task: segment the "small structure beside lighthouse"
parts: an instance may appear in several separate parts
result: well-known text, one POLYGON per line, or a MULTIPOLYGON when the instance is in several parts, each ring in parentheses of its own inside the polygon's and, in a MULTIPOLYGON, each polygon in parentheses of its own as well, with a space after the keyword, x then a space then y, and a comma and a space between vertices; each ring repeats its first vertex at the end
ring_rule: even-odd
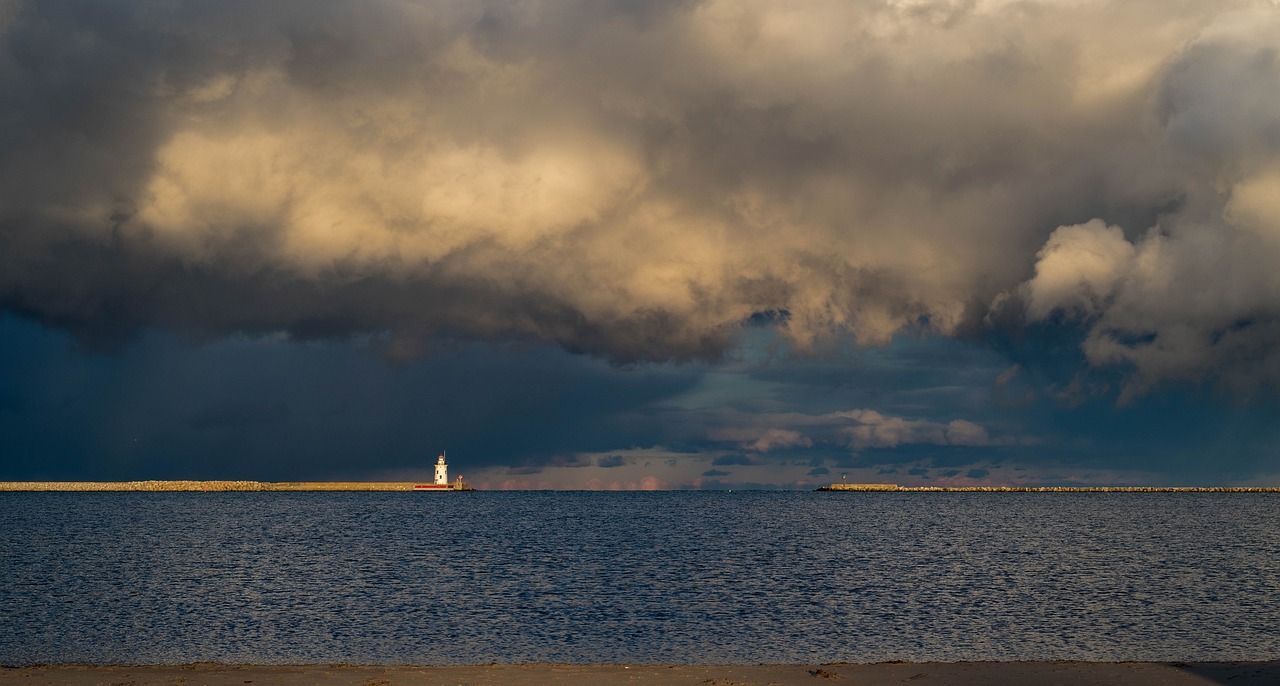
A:
POLYGON ((475 489, 466 484, 459 475, 455 483, 450 484, 448 478, 448 467, 445 454, 443 452, 438 456, 435 466, 433 483, 427 484, 414 484, 413 491, 474 491, 475 489))

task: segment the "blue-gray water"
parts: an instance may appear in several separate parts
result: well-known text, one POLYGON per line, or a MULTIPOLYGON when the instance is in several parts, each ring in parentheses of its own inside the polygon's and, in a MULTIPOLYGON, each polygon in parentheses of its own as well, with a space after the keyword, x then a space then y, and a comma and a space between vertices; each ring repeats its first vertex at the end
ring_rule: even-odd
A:
POLYGON ((908 660, 1265 660, 1280 657, 1280 496, 1252 494, 707 493, 691 492, 623 493, 484 492, 467 494, 361 493, 0 494, 0 663, 470 663, 540 661, 574 662, 771 663, 908 660))

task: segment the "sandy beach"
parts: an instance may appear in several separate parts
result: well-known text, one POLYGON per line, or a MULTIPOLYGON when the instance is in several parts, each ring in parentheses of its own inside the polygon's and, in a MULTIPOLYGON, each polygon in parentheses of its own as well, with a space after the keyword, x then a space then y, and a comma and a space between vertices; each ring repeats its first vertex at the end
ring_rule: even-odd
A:
POLYGON ((910 684, 917 686, 976 686, 986 684, 1032 684, 1043 686, 1082 684, 1165 686, 1224 684, 1280 684, 1280 662, 1256 663, 1096 663, 1074 662, 980 662, 976 663, 915 663, 713 666, 646 665, 571 665, 549 664, 449 666, 367 666, 343 665, 271 666, 201 664, 177 666, 66 666, 6 667, 0 670, 0 684, 63 686, 240 686, 251 684, 362 686, 597 686, 815 686, 828 683, 869 685, 910 684))

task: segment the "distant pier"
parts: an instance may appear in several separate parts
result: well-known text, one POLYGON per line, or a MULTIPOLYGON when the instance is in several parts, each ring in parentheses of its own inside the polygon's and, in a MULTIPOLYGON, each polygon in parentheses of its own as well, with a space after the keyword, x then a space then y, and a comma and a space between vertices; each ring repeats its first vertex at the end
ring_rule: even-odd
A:
MULTIPOLYGON (((267 482, 240 480, 149 480, 143 481, 108 482, 65 482, 43 481, 0 482, 0 492, 336 492, 364 492, 415 491, 415 482, 267 482)), ((475 491, 469 486, 457 488, 451 485, 445 490, 456 491, 475 491)))
POLYGON ((1076 486, 1046 486, 1042 487, 1026 486, 900 486, 896 484, 860 484, 838 483, 818 488, 817 491, 883 491, 906 492, 1013 492, 1024 493, 1075 492, 1166 493, 1174 492, 1205 493, 1280 493, 1280 487, 1175 487, 1141 486, 1090 487, 1076 486))
POLYGON ((896 484, 876 484, 838 483, 816 489, 818 491, 896 491, 903 489, 896 484))

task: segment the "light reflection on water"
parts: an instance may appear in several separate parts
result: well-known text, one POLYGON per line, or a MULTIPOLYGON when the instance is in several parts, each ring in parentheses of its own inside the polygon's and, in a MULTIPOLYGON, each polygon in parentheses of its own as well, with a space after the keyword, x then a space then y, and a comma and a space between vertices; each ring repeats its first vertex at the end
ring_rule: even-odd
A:
POLYGON ((1269 660, 1280 654, 1280 500, 1268 494, 766 493, 621 493, 485 492, 468 494, 366 493, 0 493, 0 663, 396 663, 429 664, 543 661, 590 663, 759 663, 1064 659, 1093 660, 1269 660))

